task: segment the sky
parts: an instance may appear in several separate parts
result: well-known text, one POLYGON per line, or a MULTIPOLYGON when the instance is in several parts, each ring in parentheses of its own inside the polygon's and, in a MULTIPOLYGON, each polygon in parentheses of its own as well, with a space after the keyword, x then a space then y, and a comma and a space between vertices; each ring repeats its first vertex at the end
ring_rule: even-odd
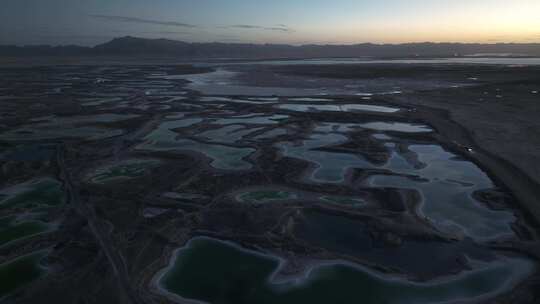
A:
POLYGON ((194 42, 268 43, 307 44, 349 44, 369 42, 378 43, 435 42, 469 42, 490 43, 505 42, 540 43, 540 0, 381 0, 375 1, 353 0, 97 0, 0 0, 0 44, 15 44, 19 45, 42 44, 60 45, 71 44, 91 46, 105 42, 115 37, 130 36, 150 38, 164 38, 194 42))

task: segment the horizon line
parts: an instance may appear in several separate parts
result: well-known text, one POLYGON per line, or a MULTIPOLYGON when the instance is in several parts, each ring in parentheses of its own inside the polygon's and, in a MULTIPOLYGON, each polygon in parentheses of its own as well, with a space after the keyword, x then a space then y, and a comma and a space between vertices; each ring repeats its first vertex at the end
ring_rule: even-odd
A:
POLYGON ((478 42, 437 41, 421 41, 399 42, 363 42, 341 43, 316 42, 312 43, 298 43, 300 44, 290 43, 264 42, 229 42, 221 41, 193 42, 162 37, 156 38, 151 38, 127 35, 125 36, 112 37, 104 42, 89 46, 85 46, 78 44, 4 44, 0 43, 0 46, 4 47, 8 46, 23 47, 37 47, 41 46, 58 47, 68 47, 72 46, 88 48, 93 48, 113 41, 117 39, 130 38, 145 40, 164 40, 177 42, 181 42, 189 44, 210 44, 215 43, 226 44, 249 45, 256 45, 260 46, 271 45, 276 45, 296 47, 309 46, 348 46, 367 45, 390 46, 394 46, 414 44, 450 44, 473 45, 540 45, 540 42, 478 42))

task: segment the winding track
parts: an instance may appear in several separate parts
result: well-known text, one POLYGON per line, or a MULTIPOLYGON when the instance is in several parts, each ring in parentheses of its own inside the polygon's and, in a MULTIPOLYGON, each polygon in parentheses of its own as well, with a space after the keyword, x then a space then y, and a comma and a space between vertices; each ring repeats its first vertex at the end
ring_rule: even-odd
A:
POLYGON ((110 232, 105 229, 107 225, 97 217, 94 209, 81 201, 79 194, 73 183, 70 173, 65 164, 65 159, 66 143, 57 146, 57 163, 59 170, 59 179, 63 184, 63 188, 65 192, 67 203, 71 205, 79 215, 86 219, 87 223, 99 246, 106 256, 120 287, 122 299, 122 303, 132 303, 136 304, 143 303, 138 297, 137 294, 131 284, 128 271, 124 261, 124 258, 119 250, 115 248, 110 237, 110 232))

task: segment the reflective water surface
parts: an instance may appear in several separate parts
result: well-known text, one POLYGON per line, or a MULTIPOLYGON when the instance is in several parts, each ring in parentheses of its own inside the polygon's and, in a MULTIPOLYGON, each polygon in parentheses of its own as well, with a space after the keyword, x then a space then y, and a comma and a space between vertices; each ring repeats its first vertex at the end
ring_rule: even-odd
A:
POLYGON ((275 280, 275 272, 280 266, 280 261, 271 256, 243 249, 233 244, 204 238, 197 238, 190 241, 187 246, 178 250, 172 260, 169 268, 158 278, 158 284, 167 292, 184 298, 212 303, 380 303, 438 303, 472 299, 486 295, 500 293, 512 287, 515 282, 528 275, 531 270, 532 263, 525 259, 506 258, 504 262, 484 265, 479 265, 477 269, 434 283, 415 283, 374 273, 364 268, 341 262, 325 263, 313 267, 303 276, 279 281, 275 280))

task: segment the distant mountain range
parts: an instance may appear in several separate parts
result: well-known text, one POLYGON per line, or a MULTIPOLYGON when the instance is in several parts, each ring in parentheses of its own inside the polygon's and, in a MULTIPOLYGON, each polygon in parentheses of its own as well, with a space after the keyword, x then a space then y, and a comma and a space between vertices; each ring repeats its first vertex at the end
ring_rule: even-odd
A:
POLYGON ((519 56, 540 57, 540 43, 520 44, 516 43, 480 44, 456 43, 418 43, 396 44, 375 44, 367 43, 351 45, 305 45, 299 46, 275 44, 207 43, 193 43, 164 39, 150 39, 131 37, 122 37, 94 47, 68 46, 0 46, 0 56, 7 57, 34 56, 111 56, 136 57, 209 58, 250 59, 291 58, 365 57, 391 58, 404 57, 443 57, 466 56, 519 56))

